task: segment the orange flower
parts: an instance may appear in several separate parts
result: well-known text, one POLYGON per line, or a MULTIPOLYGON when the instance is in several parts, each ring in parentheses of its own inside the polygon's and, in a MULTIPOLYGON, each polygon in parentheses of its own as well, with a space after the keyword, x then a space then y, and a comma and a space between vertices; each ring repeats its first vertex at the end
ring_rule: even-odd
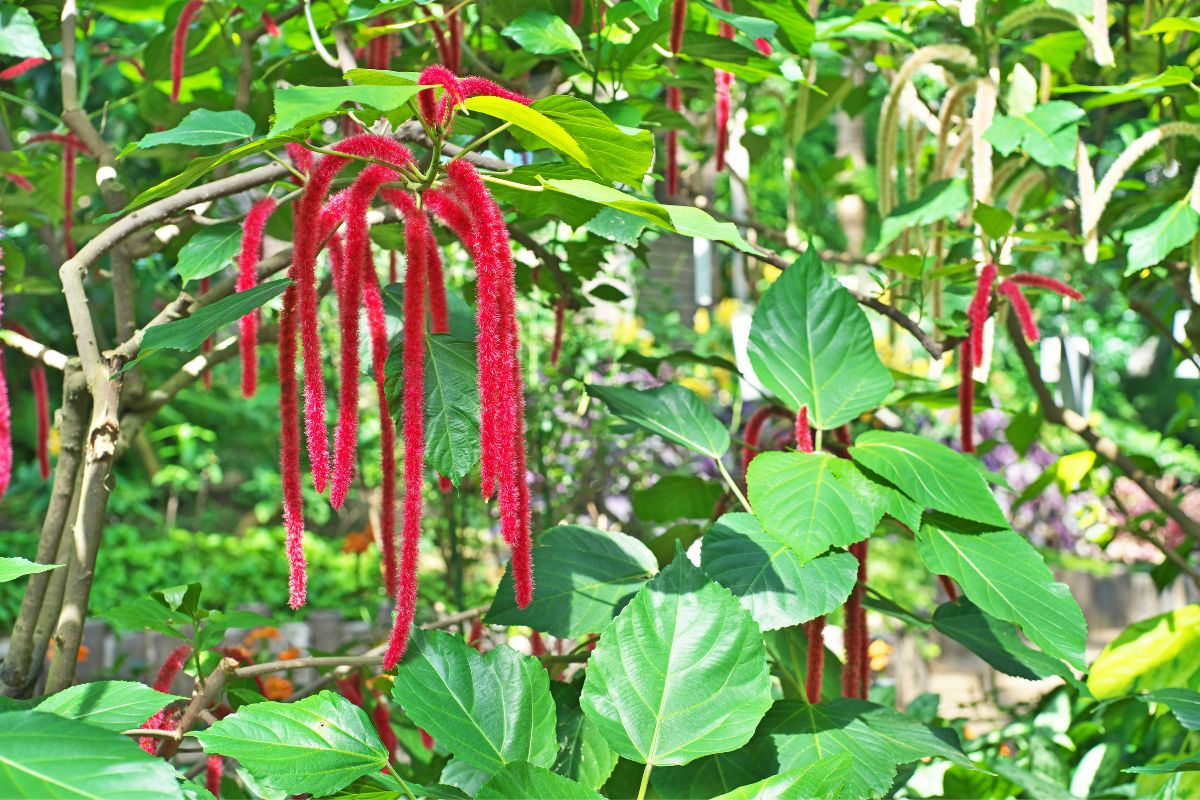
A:
POLYGON ((284 700, 290 696, 293 692, 293 685, 287 678, 274 677, 268 677, 263 680, 263 689, 264 695, 267 699, 279 701, 284 700))
POLYGON ((351 531, 346 535, 342 550, 343 553, 361 554, 367 551, 373 540, 373 533, 371 525, 369 521, 367 525, 362 531, 351 531))
POLYGON ((262 639, 277 640, 282 636, 277 628, 270 626, 262 626, 253 629, 243 638, 242 644, 247 647, 253 646, 257 642, 262 639))
POLYGON ((288 660, 298 658, 300 657, 300 652, 298 648, 291 647, 281 651, 278 655, 279 660, 288 660))

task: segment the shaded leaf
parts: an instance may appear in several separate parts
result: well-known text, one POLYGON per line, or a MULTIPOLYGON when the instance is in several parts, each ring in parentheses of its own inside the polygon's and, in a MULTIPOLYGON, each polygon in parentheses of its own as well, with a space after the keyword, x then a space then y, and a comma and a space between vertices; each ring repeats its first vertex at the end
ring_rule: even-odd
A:
POLYGON ((787 800, 791 798, 838 798, 851 770, 852 757, 847 752, 836 756, 820 760, 799 768, 787 771, 758 782, 718 796, 713 800, 787 800))
POLYGON ((523 762, 514 762, 506 765, 495 773, 480 789, 476 796, 477 800, 511 800, 515 798, 527 798, 531 800, 604 800, 596 792, 549 770, 523 762))
POLYGON ((997 115, 984 136, 1002 155, 1009 155, 1019 147, 1033 160, 1045 166, 1070 167, 1074 165, 1078 129, 1085 116, 1084 110, 1067 101, 1057 100, 1039 104, 1029 114, 997 115))
POLYGON ((213 275, 228 266, 232 265, 240 250, 242 231, 238 224, 221 224, 200 229, 180 250, 176 266, 176 270, 184 284, 213 275))
POLYGON ((157 131, 145 135, 134 145, 138 149, 146 149, 169 144, 196 146, 219 144, 251 137, 254 132, 254 120, 241 111, 212 111, 205 109, 194 109, 174 128, 164 131, 157 131))
POLYGON ((718 459, 729 449, 730 439, 728 431, 695 393, 679 385, 668 384, 656 388, 641 390, 625 387, 604 387, 590 384, 587 388, 588 394, 604 402, 609 409, 623 420, 703 455, 718 459))
POLYGON ((580 703, 582 682, 568 683, 553 681, 550 688, 555 701, 557 723, 556 730, 558 753, 553 766, 553 771, 590 789, 600 790, 611 774, 618 759, 597 727, 583 712, 580 703))
POLYGON ((119 732, 140 727, 146 720, 166 705, 185 698, 156 691, 141 683, 129 681, 103 681, 77 685, 45 698, 37 706, 38 711, 76 720, 105 729, 119 732))
POLYGON ((1177 688, 1165 688, 1153 691, 1141 696, 1143 700, 1166 705, 1175 716, 1181 725, 1190 730, 1200 730, 1200 693, 1192 690, 1177 688))
POLYGON ((904 202, 894 208, 882 224, 876 250, 882 250, 907 230, 940 221, 952 219, 963 213, 968 207, 968 196, 965 183, 961 180, 946 179, 935 182, 925 187, 915 199, 904 202))
POLYGON ((1060 675, 1067 671, 1061 662, 1026 645, 1021 639, 1015 626, 985 613, 967 599, 963 598, 955 603, 944 603, 937 608, 932 619, 934 627, 940 632, 963 645, 996 669, 1009 675, 1033 681, 1060 675))
POLYGON ((634 513, 640 519, 650 522, 671 522, 681 519, 709 519, 712 515, 716 504, 726 490, 722 485, 693 475, 667 475, 662 477, 650 488, 633 491, 632 498, 634 513))

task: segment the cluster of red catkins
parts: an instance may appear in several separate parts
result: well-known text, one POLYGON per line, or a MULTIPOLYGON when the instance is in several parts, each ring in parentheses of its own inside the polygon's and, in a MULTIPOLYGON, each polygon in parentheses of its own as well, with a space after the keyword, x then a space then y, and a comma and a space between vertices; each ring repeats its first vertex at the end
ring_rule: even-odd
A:
MULTIPOLYGON (((282 481, 291 606, 296 609, 306 601, 296 339, 302 349, 305 433, 314 489, 329 492, 332 506, 342 506, 352 481, 357 451, 360 308, 365 309, 382 430, 382 489, 381 538, 387 588, 396 598, 396 619, 384 663, 390 669, 404 654, 415 612, 424 469, 424 339, 427 317, 434 334, 449 331, 442 267, 428 212, 457 235, 477 266, 478 381, 481 388, 481 481, 484 498, 499 496, 501 532, 512 553, 516 600, 522 608, 531 601, 533 593, 529 503, 524 442, 524 405, 511 248, 504 216, 472 165, 461 159, 445 164, 445 180, 418 195, 392 186, 417 167, 410 151, 393 139, 369 133, 345 138, 314 164, 308 151, 296 145, 288 150, 297 169, 307 174, 304 191, 294 206, 293 256, 279 324, 279 359, 282 481), (407 262, 404 293, 402 434, 404 442, 402 536, 398 559, 395 546, 395 432, 384 389, 384 367, 388 352, 383 305, 369 238, 368 210, 378 195, 404 218, 407 262), (328 246, 340 328, 338 413, 331 456, 327 427, 324 371, 318 322, 317 258, 328 246), (332 181, 353 159, 370 161, 348 188, 328 198, 332 181)), ((423 91, 419 105, 427 126, 447 131, 459 106, 467 97, 492 94, 526 104, 530 101, 479 77, 460 78, 437 65, 424 70, 418 83, 443 87, 440 100, 423 91)), ((246 218, 237 287, 242 291, 255 285, 263 228, 275 204, 262 199, 246 218)), ((242 319, 243 391, 250 395, 255 389, 257 315, 242 319)))

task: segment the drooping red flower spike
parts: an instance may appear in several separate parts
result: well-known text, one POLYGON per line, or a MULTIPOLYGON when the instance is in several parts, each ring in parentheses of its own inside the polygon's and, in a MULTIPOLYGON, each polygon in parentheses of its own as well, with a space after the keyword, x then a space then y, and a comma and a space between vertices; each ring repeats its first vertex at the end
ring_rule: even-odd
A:
POLYGON ((823 678, 824 658, 824 631, 826 619, 823 615, 803 624, 807 640, 807 648, 805 689, 807 701, 812 705, 820 702, 823 678))
MULTIPOLYGON (((368 68, 378 70, 388 70, 393 54, 395 39, 394 34, 389 33, 374 38, 369 41, 367 47, 366 59, 368 68)), ((392 24, 391 18, 387 15, 381 15, 374 24, 381 27, 392 24)))
POLYGON ((576 28, 582 24, 585 8, 585 0, 572 0, 572 4, 569 23, 572 28, 576 28))
POLYGON ((974 434, 974 423, 973 419, 975 402, 973 373, 974 369, 973 348, 969 340, 962 342, 959 348, 960 375, 959 398, 960 424, 960 439, 961 451, 965 453, 975 453, 974 434))
MULTIPOLYGON (((294 168, 304 174, 307 175, 311 173, 313 165, 313 153, 302 145, 297 143, 289 143, 285 145, 286 153, 294 168)), ((293 181, 300 182, 293 177, 293 181)))
POLYGON ((529 639, 531 651, 531 655, 538 657, 546 654, 546 647, 542 635, 536 630, 531 632, 529 639))
POLYGON ((33 184, 26 178, 18 174, 9 172, 4 175, 4 179, 26 192, 30 194, 33 190, 33 184))
POLYGON ((762 56, 768 57, 773 54, 773 48, 769 41, 762 37, 754 39, 755 46, 762 56))
POLYGON ((423 91, 418 94, 418 107, 425 122, 430 126, 445 128, 449 124, 453 109, 464 100, 458 79, 453 72, 441 65, 430 65, 421 72, 417 80, 418 85, 441 86, 443 90, 441 99, 435 99, 435 93, 431 91, 423 91))
MULTIPOLYGON (((714 71, 716 107, 716 142, 715 155, 717 171, 723 171, 725 164, 725 155, 728 144, 728 124, 731 107, 731 91, 733 80, 732 74, 719 69, 714 71)), ((720 37, 728 39, 734 39, 734 27, 723 20, 719 27, 720 37)), ((716 6, 724 12, 732 12, 732 0, 717 0, 716 6)))
POLYGON ((672 54, 678 54, 682 48, 683 38, 687 12, 688 0, 673 0, 672 11, 672 20, 669 43, 672 54))
POLYGON ((983 267, 978 277, 976 291, 968 307, 967 312, 969 324, 969 338, 972 348, 972 357, 975 364, 981 364, 984 358, 983 345, 985 324, 988 318, 992 289, 997 273, 997 268, 995 264, 989 263, 983 267))
POLYGON ((396 503, 395 424, 389 407, 385 385, 385 368, 389 350, 385 311, 374 266, 368 258, 362 263, 364 304, 366 314, 381 431, 380 437, 381 459, 381 496, 380 529, 386 587, 389 597, 395 597, 397 593, 396 520, 396 503))
POLYGON ((296 322, 299 311, 299 292, 294 283, 285 289, 279 321, 279 342, 278 347, 280 394, 279 412, 281 420, 280 443, 280 470, 283 498, 283 513, 286 541, 285 547, 289 566, 289 606, 294 610, 304 605, 306 600, 306 564, 303 549, 303 502, 300 472, 300 434, 298 424, 299 403, 297 398, 296 361, 296 322))
POLYGON ((449 35, 448 54, 450 58, 446 63, 448 68, 456 74, 461 71, 462 62, 463 16, 456 10, 451 12, 448 19, 449 35))
POLYGON ((1001 282, 996 291, 1008 298, 1018 318, 1025 337, 1029 342, 1037 342, 1040 336, 1037 326, 1033 318, 1032 310, 1019 285, 1010 280, 1001 282))
POLYGON ((48 59, 38 58, 28 58, 0 72, 0 80, 7 81, 13 80, 43 63, 48 59))
POLYGON ((1062 281, 1046 276, 1030 273, 1016 273, 1007 280, 1013 283, 1024 286, 1030 286, 1048 290, 1077 301, 1083 301, 1083 295, 1072 287, 1062 281))
POLYGON ((767 421, 776 417, 790 418, 793 414, 782 407, 770 405, 760 405, 746 420, 742 438, 745 445, 742 451, 742 469, 744 473, 754 458, 761 450, 760 441, 762 430, 767 421))
MULTIPOLYGON (((152 685, 153 690, 163 693, 169 693, 171 686, 186 660, 192 651, 191 645, 185 644, 177 647, 170 652, 164 661, 152 685)), ((164 724, 167 719, 167 707, 164 707, 149 718, 141 727, 150 730, 166 730, 164 724)), ((138 742, 143 750, 153 755, 156 751, 158 740, 154 737, 141 737, 138 742)))
MULTIPOLYGON (((278 206, 272 197, 263 197, 252 206, 243 223, 243 233, 238 260, 239 272, 235 287, 238 292, 246 291, 257 286, 257 267, 261 258, 263 233, 267 222, 278 206)), ((261 314, 257 309, 239 319, 239 343, 241 366, 241 390, 244 398, 254 397, 257 389, 258 363, 257 343, 261 314)))
POLYGON ((532 104, 532 99, 521 94, 508 89, 488 79, 476 76, 467 76, 460 79, 459 86, 463 98, 482 96, 498 97, 527 106, 532 104))
POLYGON ((394 758, 399 749, 400 744, 392 725, 386 699, 381 692, 374 689, 373 693, 375 704, 371 711, 371 717, 373 725, 381 741, 388 753, 389 759, 394 758))
POLYGON ((204 4, 204 0, 189 0, 181 12, 174 31, 171 58, 171 85, 170 99, 173 104, 178 101, 182 81, 188 29, 191 23, 204 4))
POLYGON ((810 453, 814 452, 813 433, 808 417, 808 411, 807 406, 801 406, 796 417, 796 444, 799 452, 810 453))
POLYGON ((485 630, 481 618, 476 616, 472 621, 469 631, 466 638, 466 643, 480 652, 482 652, 484 632, 485 630))
POLYGON ((223 771, 223 756, 217 755, 207 756, 205 772, 205 784, 208 791, 220 800, 220 788, 223 771))
POLYGON ((260 17, 260 20, 267 34, 272 37, 279 37, 281 33, 280 29, 275 21, 267 11, 263 11, 260 17))
POLYGON ((949 601, 953 603, 958 601, 958 592, 957 587, 950 577, 945 575, 937 575, 938 579, 947 595, 949 601))
POLYGON ((851 545, 848 549, 859 561, 856 583, 845 606, 845 647, 846 659, 842 677, 843 696, 865 698, 869 676, 868 652, 869 637, 863 600, 867 577, 868 539, 851 545))
MULTIPOLYGON (((35 403, 37 432, 36 449, 40 477, 44 480, 50 476, 49 436, 50 430, 50 420, 48 386, 45 369, 40 361, 34 361, 31 367, 30 376, 31 389, 35 403)), ((14 322, 4 322, 3 326, 29 338, 31 333, 24 326, 14 322)))

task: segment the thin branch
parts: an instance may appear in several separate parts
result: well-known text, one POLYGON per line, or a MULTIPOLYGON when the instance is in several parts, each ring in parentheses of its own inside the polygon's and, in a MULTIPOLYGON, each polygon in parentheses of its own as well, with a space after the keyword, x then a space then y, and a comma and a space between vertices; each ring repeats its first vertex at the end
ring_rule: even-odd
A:
POLYGON ((10 329, 2 329, 0 333, 0 342, 33 360, 40 362, 46 366, 61 371, 65 370, 70 359, 65 355, 10 329))
POLYGON ((226 657, 221 660, 219 664, 204 682, 202 690, 198 685, 189 704, 185 709, 173 732, 174 736, 163 742, 157 755, 168 760, 175 754, 184 736, 191 728, 202 711, 218 698, 225 685, 235 674, 237 663, 234 659, 226 657))

